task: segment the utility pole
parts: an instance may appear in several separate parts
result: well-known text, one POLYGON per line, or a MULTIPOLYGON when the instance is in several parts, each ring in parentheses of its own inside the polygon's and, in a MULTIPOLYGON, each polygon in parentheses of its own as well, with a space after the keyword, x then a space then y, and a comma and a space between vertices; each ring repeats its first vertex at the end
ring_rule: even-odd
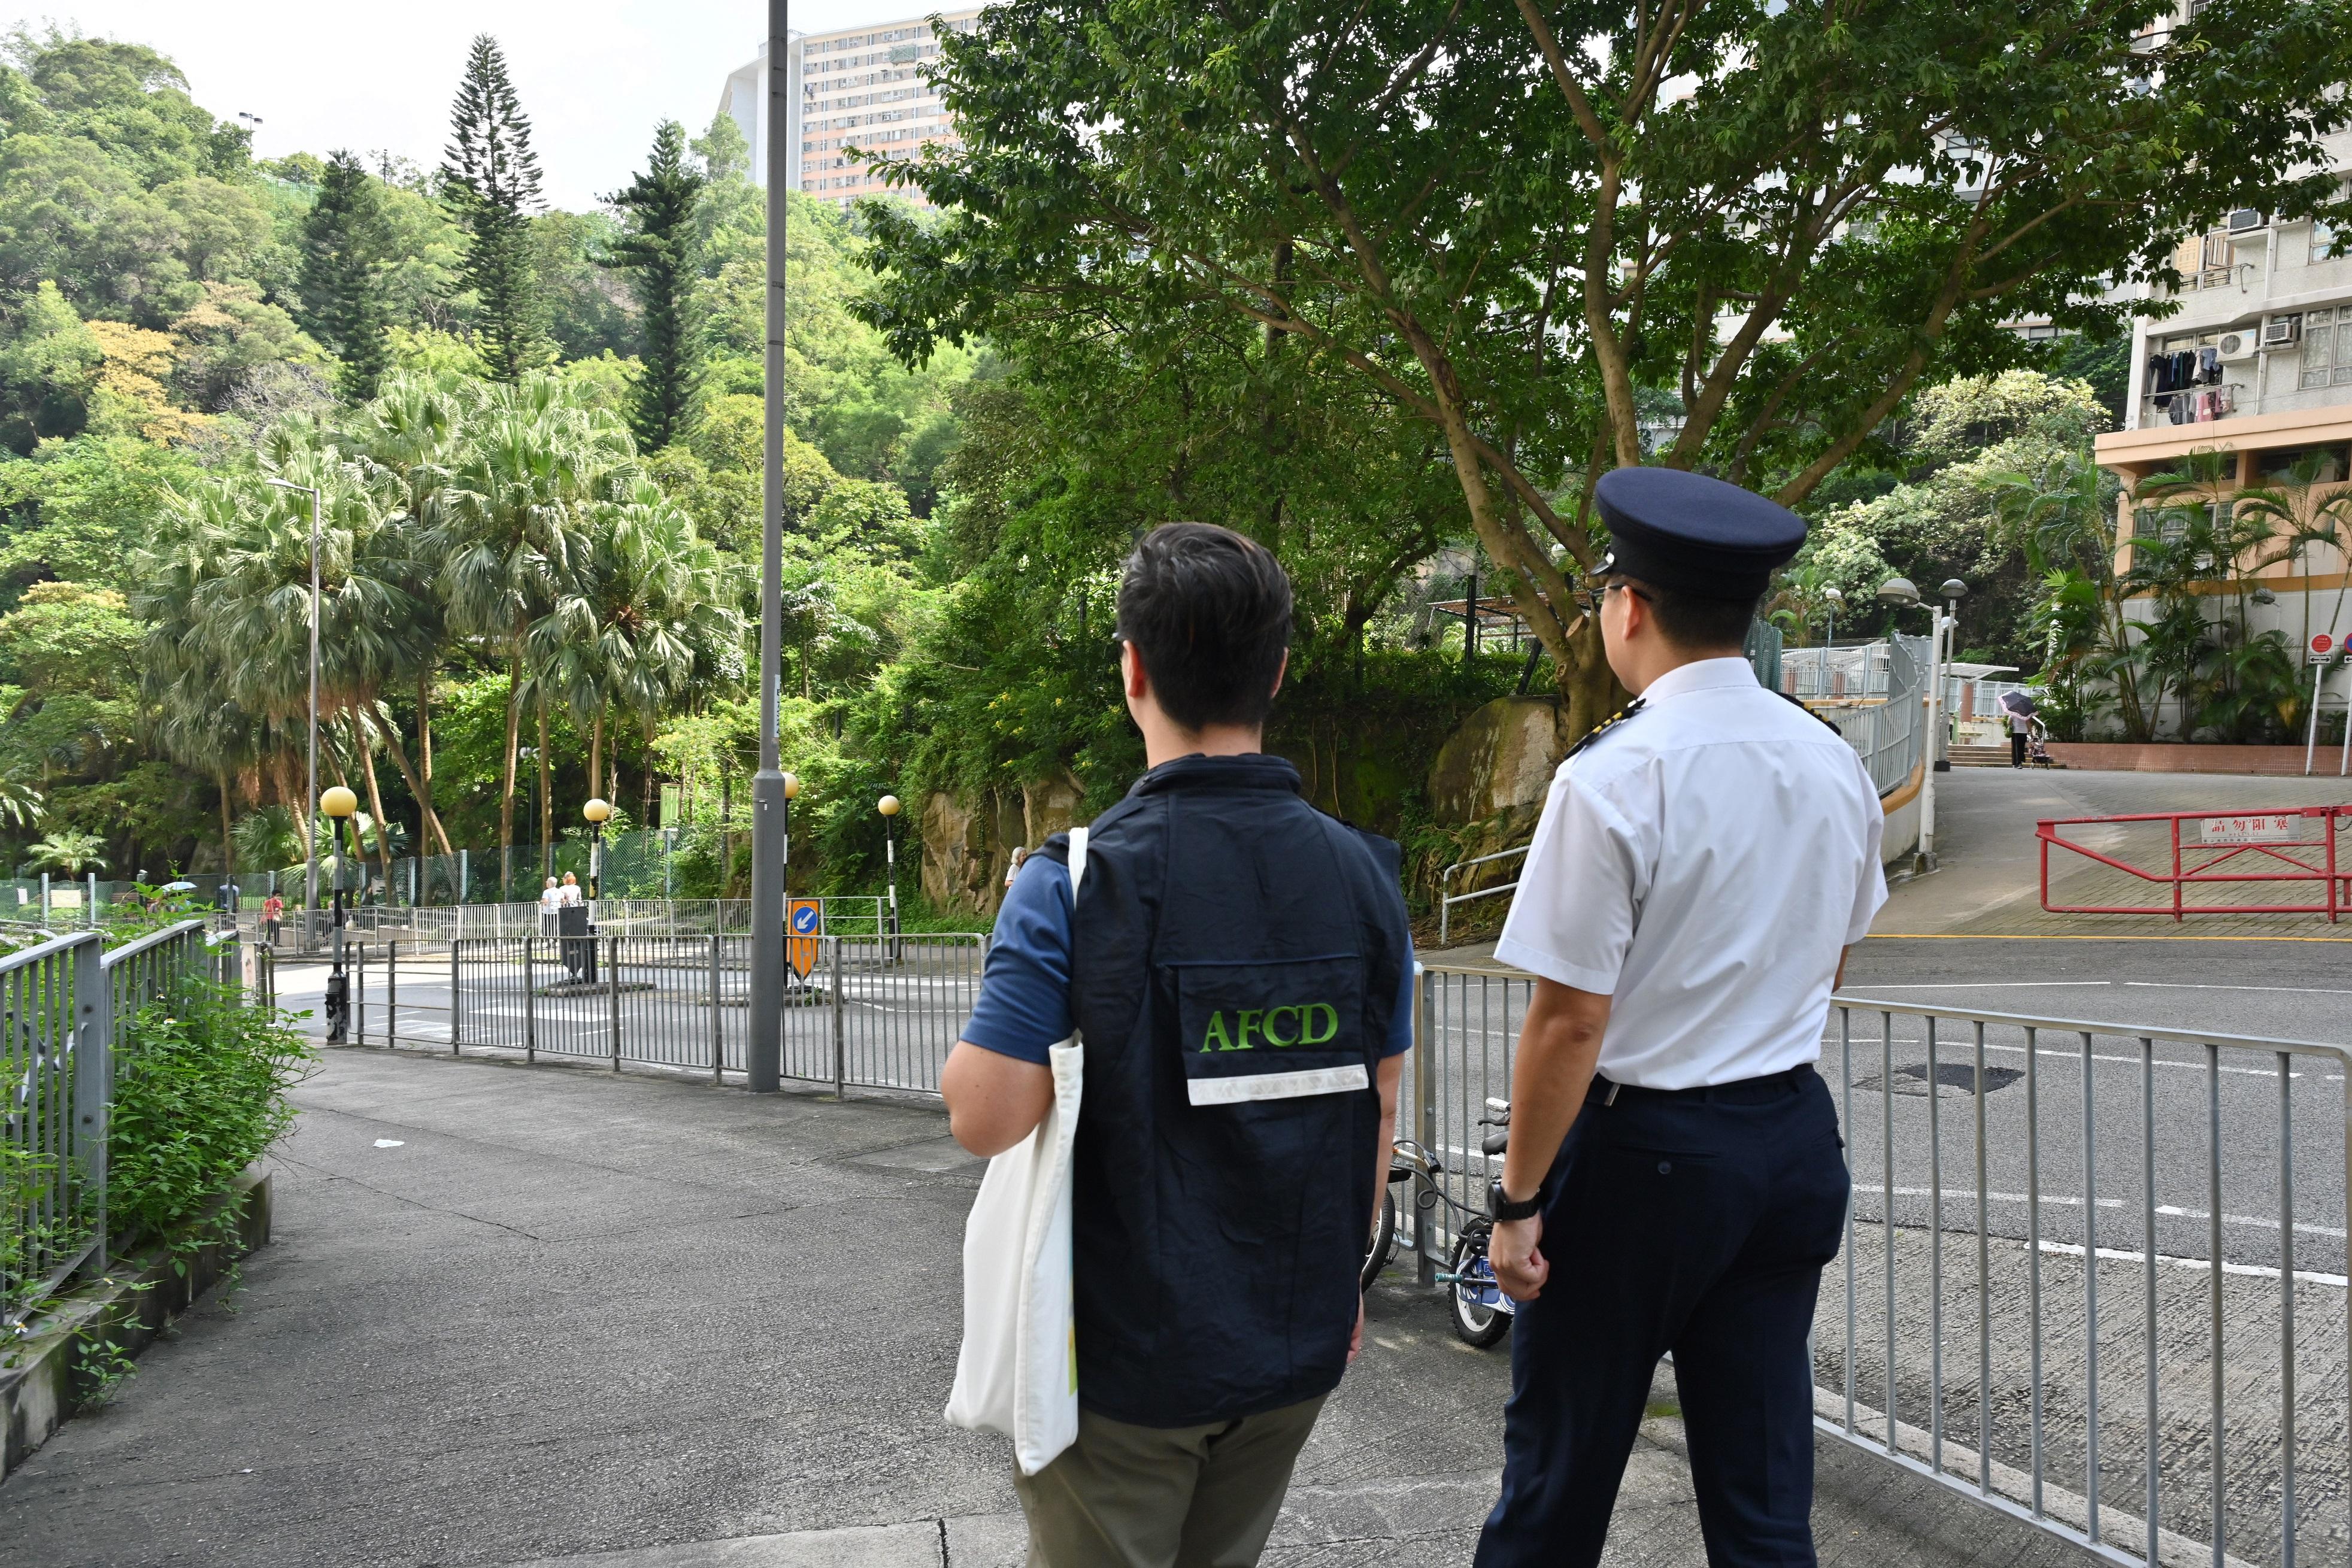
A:
POLYGON ((751 784, 753 811, 750 971, 745 1063, 750 1091, 773 1092, 780 1087, 782 1008, 786 975, 783 915, 786 783, 779 758, 779 687, 781 676, 781 547, 784 507, 785 348, 787 172, 792 163, 788 132, 791 115, 787 0, 769 0, 766 116, 767 282, 764 385, 765 445, 760 671, 761 718, 759 767, 751 784))
POLYGON ((320 497, 319 488, 272 477, 264 481, 272 487, 308 494, 310 500, 310 563, 309 723, 304 821, 307 840, 303 948, 309 950, 312 933, 312 915, 318 898, 318 864, 315 816, 319 796, 317 776, 321 593, 320 559, 320 497))

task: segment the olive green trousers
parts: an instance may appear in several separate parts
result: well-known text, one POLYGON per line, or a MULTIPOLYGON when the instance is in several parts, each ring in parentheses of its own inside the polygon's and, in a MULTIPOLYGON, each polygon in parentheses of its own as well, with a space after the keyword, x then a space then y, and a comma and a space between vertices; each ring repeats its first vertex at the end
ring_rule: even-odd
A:
POLYGON ((1115 1421, 1081 1409, 1076 1443, 1034 1477, 1015 1476, 1015 1487, 1031 1532, 1027 1568, 1254 1568, 1276 1520, 1297 1460, 1325 1401, 1320 1397, 1229 1423, 1173 1428, 1145 1427, 1115 1421))

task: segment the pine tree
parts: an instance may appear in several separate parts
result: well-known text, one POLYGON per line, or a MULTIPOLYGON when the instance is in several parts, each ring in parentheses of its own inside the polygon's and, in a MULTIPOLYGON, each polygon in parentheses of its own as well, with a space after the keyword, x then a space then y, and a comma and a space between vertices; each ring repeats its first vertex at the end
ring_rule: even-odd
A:
POLYGON ((390 363, 386 309, 378 269, 389 260, 390 239, 378 187, 352 151, 332 152, 321 176, 318 200, 303 222, 299 294, 303 326, 337 356, 343 395, 355 402, 373 397, 390 363))
POLYGON ((671 444, 681 434, 693 388, 692 294, 698 276, 697 208, 703 180, 688 165, 686 134, 678 121, 664 120, 657 128, 647 169, 610 201, 622 211, 627 230, 612 249, 612 263, 626 272, 642 313, 642 366, 630 421, 643 450, 651 452, 671 444))
POLYGON ((478 348, 496 378, 511 382, 543 359, 543 316, 530 230, 530 213, 541 204, 539 170, 530 145, 530 130, 508 76, 506 62, 495 39, 486 33, 474 38, 452 113, 452 136, 440 173, 443 201, 469 236, 459 280, 474 293, 478 348))

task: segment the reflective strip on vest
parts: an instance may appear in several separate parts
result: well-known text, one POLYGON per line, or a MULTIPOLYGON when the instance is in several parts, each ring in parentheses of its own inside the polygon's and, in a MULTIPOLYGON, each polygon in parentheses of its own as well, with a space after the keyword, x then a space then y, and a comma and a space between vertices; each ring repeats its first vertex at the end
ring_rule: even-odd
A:
POLYGON ((1370 1071, 1360 1063, 1339 1067, 1188 1080, 1188 1100, 1193 1106, 1296 1098, 1371 1089, 1370 1071))

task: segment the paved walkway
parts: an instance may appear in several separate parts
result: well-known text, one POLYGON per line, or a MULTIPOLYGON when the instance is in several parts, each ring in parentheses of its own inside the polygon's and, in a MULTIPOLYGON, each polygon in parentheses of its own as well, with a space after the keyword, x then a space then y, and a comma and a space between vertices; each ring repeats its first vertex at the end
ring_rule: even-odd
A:
MULTIPOLYGON (((1022 1552, 1003 1444, 940 1421, 954 1354, 960 1230, 977 1177, 930 1104, 747 1094, 650 1077, 340 1049, 298 1092, 300 1124, 277 1157, 278 1241, 251 1260, 233 1312, 209 1300, 147 1354, 110 1410, 74 1421, 0 1488, 0 1568, 134 1568, 138 1565, 604 1564, 606 1568, 1011 1567, 1022 1552)), ((1507 1359, 1452 1340, 1439 1301, 1395 1271, 1372 1292, 1370 1341, 1307 1451, 1268 1562, 1287 1568, 1465 1563, 1494 1494, 1507 1359)), ((1864 1566, 2074 1563, 2074 1550, 1824 1438, 1816 1521, 1824 1561, 1864 1566)), ((1653 1420, 1625 1479, 1609 1562, 1680 1567, 1703 1562, 1675 1420, 1653 1420)))
MULTIPOLYGON (((1937 778, 1939 871, 1897 885, 1873 935, 2307 937, 2352 939, 2352 923, 2332 926, 2322 915, 2203 915, 2177 923, 2165 915, 2052 914, 2042 909, 2035 825, 2038 820, 2186 810, 2254 810, 2352 802, 2352 783, 2334 778, 2283 779, 2231 776, 1961 768, 1937 778)), ((2170 892, 2076 854, 2052 852, 2053 901, 2063 904, 2169 906, 2170 892)), ((2071 839, 2145 869, 2168 869, 2170 863, 2169 830, 2156 824, 2065 830, 2071 839)), ((2205 884, 2192 889, 2188 899, 2207 904, 2321 902, 2325 885, 2315 880, 2283 883, 2205 884)), ((2286 870, 2271 858, 2248 853, 2218 870, 2286 870)), ((2198 845, 2193 827, 2183 842, 2192 865, 2219 852, 2198 845)), ((2299 852, 2306 863, 2325 864, 2315 842, 2299 852)), ((2352 862, 2352 837, 2337 852, 2352 862)))

